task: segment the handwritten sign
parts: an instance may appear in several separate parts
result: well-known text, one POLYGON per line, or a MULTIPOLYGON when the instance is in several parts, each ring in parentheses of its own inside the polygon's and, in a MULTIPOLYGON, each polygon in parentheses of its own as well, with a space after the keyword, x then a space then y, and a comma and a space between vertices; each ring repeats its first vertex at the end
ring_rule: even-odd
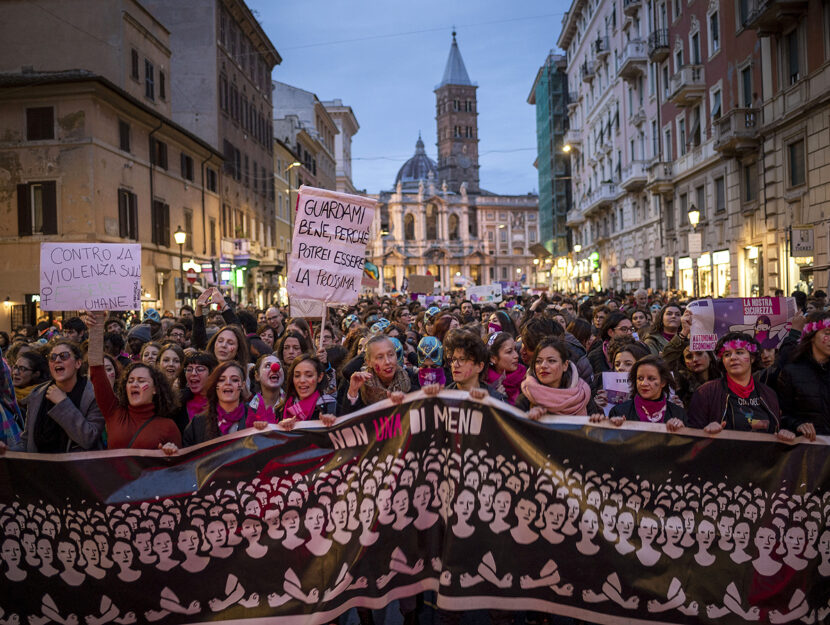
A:
POLYGON ((502 301, 502 288, 500 284, 494 282, 494 284, 478 286, 471 286, 466 289, 466 298, 473 303, 497 303, 502 301))
POLYGON ((304 299, 310 299, 339 304, 353 304, 358 301, 365 260, 365 251, 374 214, 376 201, 371 198, 340 193, 302 185, 299 190, 287 286, 289 296, 304 299))
POLYGON ((40 309, 46 311, 79 310, 108 310, 123 311, 140 309, 141 285, 141 244, 55 243, 41 243, 40 266, 40 309))
POLYGON ((709 351, 713 350, 719 338, 731 331, 745 332, 755 337, 763 349, 776 349, 786 336, 796 312, 795 299, 789 298, 757 297, 759 298, 739 298, 705 299, 692 302, 688 307, 693 313, 692 325, 690 335, 690 350, 695 351, 709 351))

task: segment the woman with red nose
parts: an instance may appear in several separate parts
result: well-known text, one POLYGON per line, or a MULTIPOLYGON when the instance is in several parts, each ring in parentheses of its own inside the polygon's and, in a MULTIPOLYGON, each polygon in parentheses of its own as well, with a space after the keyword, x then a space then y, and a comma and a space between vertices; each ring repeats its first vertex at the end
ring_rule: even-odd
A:
POLYGON ((286 430, 292 430, 297 422, 310 421, 320 421, 324 426, 329 427, 335 422, 336 402, 326 402, 322 393, 324 387, 325 367, 317 357, 308 354, 304 354, 295 358, 286 375, 285 394, 285 399, 276 409, 276 416, 279 420, 279 428, 286 430))
POLYGON ((724 373, 723 377, 703 384, 692 396, 688 412, 688 426, 703 429, 707 434, 714 435, 725 429, 776 434, 779 439, 786 442, 794 440, 795 434, 782 428, 778 398, 773 390, 753 377, 753 366, 759 357, 759 344, 752 336, 741 332, 729 332, 718 341, 715 352, 724 373))
POLYGON ((167 453, 173 453, 181 442, 181 433, 171 417, 177 405, 169 382, 160 370, 140 362, 134 362, 127 366, 113 389, 110 385, 103 364, 103 337, 106 312, 99 311, 87 313, 85 321, 89 329, 88 362, 90 366, 90 378, 93 384, 96 400, 106 421, 108 449, 162 449, 167 453))
POLYGON ((253 385, 259 389, 248 403, 249 408, 253 411, 249 419, 265 421, 269 423, 277 423, 276 408, 284 399, 283 385, 285 378, 285 373, 277 355, 267 354, 259 357, 251 374, 253 385))

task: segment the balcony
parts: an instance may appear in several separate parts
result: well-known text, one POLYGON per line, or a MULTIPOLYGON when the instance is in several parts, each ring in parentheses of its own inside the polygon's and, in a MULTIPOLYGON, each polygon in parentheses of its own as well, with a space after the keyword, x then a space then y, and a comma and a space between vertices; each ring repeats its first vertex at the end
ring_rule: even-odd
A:
POLYGON ((626 16, 631 17, 635 17, 638 11, 642 6, 642 0, 624 0, 623 5, 623 11, 626 16))
POLYGON ((672 194, 674 189, 672 163, 668 162, 654 161, 649 167, 647 173, 646 189, 655 195, 672 194))
POLYGON ((579 101, 581 98, 581 94, 578 92, 567 92, 567 107, 569 114, 574 112, 578 107, 579 101))
POLYGON ((593 45, 594 51, 597 58, 600 59, 607 57, 610 52, 609 42, 607 37, 598 37, 595 41, 593 45))
POLYGON ((618 190, 617 185, 611 182, 602 182, 587 198, 586 204, 584 208, 584 214, 586 217, 599 210, 609 205, 615 200, 618 195, 618 190))
POLYGON ((619 62, 618 75, 627 81, 633 81, 645 73, 648 61, 646 51, 646 45, 644 41, 640 40, 635 40, 627 43, 623 51, 622 57, 619 62))
POLYGON ((756 150, 759 144, 759 110, 752 108, 742 108, 731 110, 715 122, 715 139, 714 150, 725 156, 734 157, 741 156, 746 153, 756 150))
POLYGON ((580 129, 576 128, 571 128, 566 131, 564 138, 564 144, 569 145, 573 148, 577 148, 581 147, 582 143, 582 134, 580 129))
POLYGON ((643 108, 641 106, 629 119, 629 123, 635 126, 641 126, 645 122, 647 117, 643 108))
POLYGON ((651 62, 662 62, 668 57, 670 52, 669 39, 669 34, 667 29, 659 29, 650 33, 648 41, 648 57, 651 62))
POLYGON ((224 237, 222 237, 220 244, 220 253, 223 258, 227 258, 233 256, 235 252, 234 250, 235 246, 235 240, 224 237))
POLYGON ((685 65, 676 73, 672 75, 670 79, 669 100, 679 106, 691 106, 701 101, 706 92, 706 87, 704 77, 704 69, 702 65, 685 65))
POLYGON ((583 64, 581 68, 581 77, 584 82, 591 82, 594 78, 596 71, 595 65, 596 65, 594 60, 586 60, 583 64))
POLYGON ((628 192, 637 192, 642 190, 645 186, 648 180, 647 164, 643 161, 633 161, 622 169, 620 186, 628 192))
POLYGON ((758 37, 779 34, 791 26, 797 23, 798 19, 807 13, 807 2, 803 0, 782 0, 778 1, 768 0, 755 0, 755 6, 750 12, 744 24, 745 27, 757 30, 758 37))
POLYGON ((573 208, 567 212, 566 217, 566 226, 569 227, 577 226, 585 222, 584 214, 577 208, 573 208))

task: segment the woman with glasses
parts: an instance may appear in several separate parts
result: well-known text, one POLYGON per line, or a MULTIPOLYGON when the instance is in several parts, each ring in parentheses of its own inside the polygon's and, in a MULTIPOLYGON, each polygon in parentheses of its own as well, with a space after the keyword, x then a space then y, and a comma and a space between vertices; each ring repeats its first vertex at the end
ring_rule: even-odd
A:
POLYGON ((35 351, 30 351, 19 354, 11 367, 13 385, 16 398, 19 405, 24 410, 30 394, 34 391, 37 386, 50 379, 49 367, 45 358, 39 353, 35 351))
POLYGON ((605 320, 599 332, 599 340, 594 342, 588 352, 587 357, 593 369, 595 375, 612 370, 613 364, 609 357, 608 350, 610 342, 615 339, 628 338, 632 336, 633 328, 633 322, 622 312, 612 312, 605 320))
POLYGON ((102 435, 104 431, 104 419, 96 401, 96 395, 92 383, 80 373, 83 362, 80 349, 76 343, 66 340, 59 340, 52 345, 48 358, 51 381, 36 388, 29 396, 25 426, 20 439, 12 450, 39 453, 61 453, 102 448, 102 435))
POLYGON ((185 357, 183 370, 185 383, 179 397, 179 408, 172 418, 182 433, 193 418, 204 411, 207 407, 206 384, 211 372, 216 368, 218 364, 213 354, 202 350, 185 357))

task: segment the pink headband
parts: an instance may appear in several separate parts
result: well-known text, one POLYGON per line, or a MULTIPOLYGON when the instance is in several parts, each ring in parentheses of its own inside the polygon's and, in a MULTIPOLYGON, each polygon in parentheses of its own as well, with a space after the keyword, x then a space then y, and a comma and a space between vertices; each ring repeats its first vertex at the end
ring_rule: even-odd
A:
POLYGON ((716 356, 720 359, 725 351, 732 350, 743 349, 751 353, 757 352, 757 347, 755 344, 745 340, 739 339, 735 339, 724 343, 716 356))
POLYGON ((803 340, 810 334, 826 328, 830 328, 830 318, 826 318, 818 321, 808 323, 803 327, 802 333, 801 340, 803 340))

